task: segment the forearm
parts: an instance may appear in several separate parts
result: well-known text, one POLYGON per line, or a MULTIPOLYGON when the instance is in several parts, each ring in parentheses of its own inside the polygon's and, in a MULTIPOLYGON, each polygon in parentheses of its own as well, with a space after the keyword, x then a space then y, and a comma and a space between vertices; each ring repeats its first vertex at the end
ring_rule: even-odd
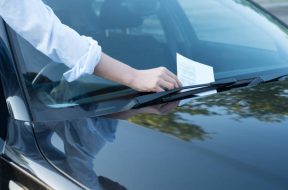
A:
POLYGON ((176 76, 164 67, 162 67, 146 70, 138 70, 133 68, 102 53, 102 50, 97 41, 79 34, 71 28, 61 23, 50 7, 46 5, 40 0, 0 0, 0 14, 4 19, 13 29, 30 43, 37 49, 52 59, 56 62, 60 62, 65 64, 72 69, 63 74, 64 78, 69 82, 73 81, 86 74, 94 74, 99 76, 133 88, 133 89, 145 92, 160 92, 169 89, 173 89, 181 86, 181 85, 176 76))
POLYGON ((102 54, 101 59, 94 71, 95 76, 96 75, 115 82, 131 87, 133 80, 136 76, 137 70, 103 53, 102 54))
POLYGON ((85 74, 92 74, 100 58, 101 54, 101 48, 95 40, 81 35, 68 26, 62 23, 54 13, 51 8, 46 5, 40 0, 0 0, 0 15, 6 22, 12 28, 38 50, 56 62, 64 63, 66 65, 71 69, 65 73, 63 75, 66 80, 70 82, 75 80, 85 74))
POLYGON ((164 89, 172 89, 182 86, 175 75, 165 68, 163 67, 145 70, 138 70, 131 67, 103 53, 100 61, 94 70, 94 74, 103 78, 114 81, 118 83, 122 84, 139 91, 146 92, 152 92, 150 91, 159 92, 164 91, 164 89))

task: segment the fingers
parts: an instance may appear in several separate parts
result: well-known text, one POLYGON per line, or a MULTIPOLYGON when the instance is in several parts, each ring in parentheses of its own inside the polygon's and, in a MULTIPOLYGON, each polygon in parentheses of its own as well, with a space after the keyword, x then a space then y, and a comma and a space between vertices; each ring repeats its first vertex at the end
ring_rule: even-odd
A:
POLYGON ((165 91, 162 87, 158 86, 155 87, 155 92, 164 92, 165 91))
POLYGON ((182 86, 182 85, 178 78, 175 74, 168 70, 167 69, 167 74, 175 80, 177 84, 178 88, 182 86))
POLYGON ((166 77, 165 78, 167 81, 173 83, 175 86, 175 88, 180 88, 182 85, 180 81, 179 80, 176 75, 166 68, 164 67, 160 67, 160 70, 161 68, 163 72, 166 77))
POLYGON ((157 82, 157 83, 153 88, 152 90, 147 90, 149 91, 160 92, 164 92, 166 90, 171 90, 175 88, 173 84, 161 79, 157 82))
POLYGON ((175 88, 175 84, 168 82, 163 79, 159 81, 158 85, 164 89, 167 90, 173 90, 175 88))
POLYGON ((162 92, 166 90, 173 90, 173 89, 181 87, 181 83, 180 82, 174 74, 164 67, 159 67, 161 68, 156 68, 148 70, 137 70, 137 72, 135 72, 135 77, 133 77, 133 79, 129 84, 130 87, 138 91, 147 92, 162 92))
POLYGON ((175 74, 168 70, 167 68, 163 67, 159 67, 159 68, 161 72, 162 77, 165 81, 173 84, 174 85, 173 89, 175 88, 179 88, 183 85, 181 83, 175 74))
POLYGON ((165 75, 163 78, 165 81, 170 83, 173 84, 174 88, 180 88, 180 87, 176 80, 170 76, 169 75, 165 75))

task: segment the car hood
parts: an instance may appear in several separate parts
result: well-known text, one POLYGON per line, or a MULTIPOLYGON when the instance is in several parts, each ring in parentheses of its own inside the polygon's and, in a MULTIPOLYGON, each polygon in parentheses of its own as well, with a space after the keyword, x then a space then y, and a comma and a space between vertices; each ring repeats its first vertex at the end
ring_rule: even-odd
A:
POLYGON ((288 81, 282 81, 246 88, 242 88, 190 100, 182 106, 173 109, 163 115, 169 105, 156 106, 113 115, 105 118, 84 118, 79 120, 43 123, 35 123, 35 134, 40 148, 50 162, 61 171, 84 186, 90 189, 166 189, 245 189, 288 189, 288 152, 286 146, 288 142, 288 81))

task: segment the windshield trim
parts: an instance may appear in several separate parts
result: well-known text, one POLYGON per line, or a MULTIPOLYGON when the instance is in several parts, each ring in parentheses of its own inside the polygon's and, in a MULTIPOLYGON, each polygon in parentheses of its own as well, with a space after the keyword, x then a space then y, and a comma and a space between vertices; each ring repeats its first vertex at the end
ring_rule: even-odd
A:
POLYGON ((23 57, 21 52, 19 48, 19 45, 17 41, 15 41, 15 35, 12 31, 11 27, 5 22, 3 21, 6 34, 7 34, 7 40, 10 48, 9 48, 11 52, 12 61, 15 71, 16 77, 18 81, 20 89, 23 95, 23 100, 25 105, 27 109, 28 117, 25 119, 28 121, 33 121, 34 111, 35 110, 31 109, 31 102, 29 94, 27 88, 27 86, 25 85, 23 73, 23 68, 19 66, 22 64, 23 64, 23 57), (17 56, 19 55, 19 52, 21 56, 17 56))
POLYGON ((258 4, 252 0, 247 0, 247 1, 257 8, 259 9, 263 12, 268 15, 274 20, 276 21, 285 28, 288 29, 288 24, 287 24, 275 15, 270 12, 259 4, 258 4))

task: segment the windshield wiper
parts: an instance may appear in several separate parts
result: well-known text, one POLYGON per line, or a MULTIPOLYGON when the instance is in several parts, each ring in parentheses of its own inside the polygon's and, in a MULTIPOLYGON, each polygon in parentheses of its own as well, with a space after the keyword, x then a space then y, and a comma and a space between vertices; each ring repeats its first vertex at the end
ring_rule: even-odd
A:
POLYGON ((186 86, 172 90, 169 90, 164 92, 149 94, 141 96, 135 98, 136 104, 134 108, 145 106, 149 104, 163 103, 178 100, 185 98, 192 97, 196 97, 200 93, 207 92, 212 90, 216 90, 219 92, 241 87, 250 86, 255 86, 260 84, 278 80, 282 79, 288 76, 286 72, 286 74, 279 75, 279 73, 268 73, 270 74, 261 75, 248 78, 240 79, 232 78, 222 79, 215 82, 203 84, 196 85, 186 86))
POLYGON ((158 102, 160 99, 160 103, 165 97, 170 97, 170 96, 175 94, 178 95, 182 94, 183 95, 187 93, 192 93, 196 94, 207 91, 211 90, 214 88, 225 86, 229 86, 234 84, 238 82, 237 81, 235 78, 228 78, 230 79, 226 79, 220 80, 216 82, 202 84, 196 85, 186 86, 179 88, 162 92, 158 93, 148 94, 140 96, 135 98, 135 101, 138 103, 134 106, 136 107, 143 106, 149 103, 156 101, 158 102), (179 92, 184 90, 188 90, 184 92, 179 92))
POLYGON ((269 73, 271 74, 261 75, 259 76, 254 78, 249 84, 248 86, 253 86, 258 85, 264 83, 280 80, 285 80, 283 79, 287 78, 288 74, 287 73, 285 74, 280 74, 279 76, 279 73, 269 73))

